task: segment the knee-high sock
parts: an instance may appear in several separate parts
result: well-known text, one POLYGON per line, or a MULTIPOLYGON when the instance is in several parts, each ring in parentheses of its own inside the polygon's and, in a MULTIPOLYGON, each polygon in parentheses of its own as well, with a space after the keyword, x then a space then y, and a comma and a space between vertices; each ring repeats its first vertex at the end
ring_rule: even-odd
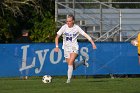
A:
POLYGON ((74 62, 73 66, 74 68, 73 67, 74 70, 81 65, 85 64, 84 63, 84 60, 80 61, 78 61, 74 62))
POLYGON ((73 65, 68 65, 68 71, 67 72, 68 80, 70 80, 72 76, 73 70, 73 65))

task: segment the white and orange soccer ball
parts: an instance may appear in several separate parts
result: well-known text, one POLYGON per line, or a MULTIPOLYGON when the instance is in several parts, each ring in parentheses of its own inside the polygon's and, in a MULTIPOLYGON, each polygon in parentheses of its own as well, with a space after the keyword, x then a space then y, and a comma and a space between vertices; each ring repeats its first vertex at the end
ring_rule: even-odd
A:
POLYGON ((53 78, 49 75, 44 75, 42 79, 42 82, 45 83, 51 83, 52 79, 53 78))
POLYGON ((132 45, 137 46, 138 45, 138 41, 135 39, 136 40, 132 40, 131 43, 132 45))

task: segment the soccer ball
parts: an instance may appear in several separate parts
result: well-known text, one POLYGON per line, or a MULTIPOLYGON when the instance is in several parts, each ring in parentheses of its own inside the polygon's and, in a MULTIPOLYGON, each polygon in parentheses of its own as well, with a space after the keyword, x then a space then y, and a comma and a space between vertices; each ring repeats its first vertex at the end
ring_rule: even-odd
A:
POLYGON ((44 75, 42 79, 42 82, 45 83, 50 83, 52 79, 53 78, 49 75, 44 75))
POLYGON ((131 41, 132 45, 137 46, 138 45, 138 41, 137 40, 133 40, 131 41))

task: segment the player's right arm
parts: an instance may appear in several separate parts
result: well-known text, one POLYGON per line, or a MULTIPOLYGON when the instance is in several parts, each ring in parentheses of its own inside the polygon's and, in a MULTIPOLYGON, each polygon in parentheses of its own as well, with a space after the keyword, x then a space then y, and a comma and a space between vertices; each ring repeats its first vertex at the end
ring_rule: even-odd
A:
POLYGON ((65 25, 61 27, 57 33, 56 37, 55 38, 55 46, 56 46, 54 51, 57 52, 59 51, 59 37, 61 36, 65 29, 65 25))
POLYGON ((56 46, 54 51, 57 52, 59 51, 59 46, 58 45, 59 41, 59 37, 61 36, 57 35, 55 38, 55 44, 56 46))

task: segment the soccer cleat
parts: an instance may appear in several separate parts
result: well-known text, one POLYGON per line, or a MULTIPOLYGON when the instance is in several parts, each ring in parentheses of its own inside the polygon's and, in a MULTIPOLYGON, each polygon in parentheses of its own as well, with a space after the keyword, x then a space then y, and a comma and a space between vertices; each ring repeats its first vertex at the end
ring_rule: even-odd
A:
POLYGON ((85 66, 88 67, 89 67, 89 65, 87 61, 85 60, 87 59, 83 59, 84 63, 85 66))
POLYGON ((66 83, 70 83, 70 80, 67 80, 66 83))

